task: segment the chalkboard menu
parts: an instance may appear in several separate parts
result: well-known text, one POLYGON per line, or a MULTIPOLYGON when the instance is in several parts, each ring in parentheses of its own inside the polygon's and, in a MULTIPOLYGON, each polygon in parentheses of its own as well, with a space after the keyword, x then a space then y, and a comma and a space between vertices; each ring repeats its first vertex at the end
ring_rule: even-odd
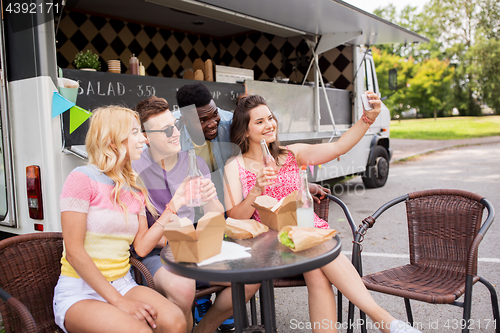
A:
MULTIPOLYGON (((90 111, 98 107, 108 105, 120 105, 133 109, 138 102, 153 95, 166 99, 173 111, 177 103, 176 98, 176 92, 181 86, 201 81, 156 77, 101 72, 94 72, 78 70, 63 69, 63 77, 80 82, 76 104, 80 107, 90 111)), ((244 93, 245 89, 244 84, 234 84, 202 81, 212 93, 215 103, 223 110, 231 111, 235 110, 235 103, 238 95, 244 93)), ((62 116, 64 143, 65 147, 85 144, 85 137, 88 130, 88 120, 72 133, 69 133, 69 125, 70 117, 69 112, 65 112, 62 116)))

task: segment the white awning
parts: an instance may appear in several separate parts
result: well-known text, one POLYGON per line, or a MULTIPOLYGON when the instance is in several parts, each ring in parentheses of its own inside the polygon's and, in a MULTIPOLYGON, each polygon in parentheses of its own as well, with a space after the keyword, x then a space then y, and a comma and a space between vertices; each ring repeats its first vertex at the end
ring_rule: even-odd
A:
POLYGON ((193 0, 144 0, 149 2, 188 12, 252 29, 284 37, 304 35, 323 36, 324 46, 318 45, 326 50, 343 43, 362 45, 427 42, 428 39, 406 29, 375 16, 340 0, 207 0, 203 1, 193 0))

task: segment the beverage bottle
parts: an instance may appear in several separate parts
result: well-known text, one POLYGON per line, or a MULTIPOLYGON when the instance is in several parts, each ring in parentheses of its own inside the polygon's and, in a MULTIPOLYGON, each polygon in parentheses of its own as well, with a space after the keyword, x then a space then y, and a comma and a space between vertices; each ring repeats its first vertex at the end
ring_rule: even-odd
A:
MULTIPOLYGON (((272 155, 270 154, 267 143, 265 139, 261 139, 260 141, 263 157, 263 163, 264 167, 271 167, 277 172, 277 167, 276 162, 272 155)), ((275 186, 278 185, 278 180, 276 177, 274 184, 271 186, 275 186)), ((277 173, 276 174, 277 177, 277 173)))
POLYGON ((137 75, 139 74, 139 62, 137 56, 136 58, 134 53, 131 57, 129 63, 130 74, 137 75))
POLYGON ((198 166, 194 149, 190 149, 189 152, 189 162, 187 174, 186 179, 185 191, 186 207, 197 207, 202 204, 201 199, 201 182, 203 178, 203 175, 199 169, 198 166))
POLYGON ((303 165, 300 170, 299 175, 300 180, 298 193, 296 201, 297 203, 296 211, 297 219, 297 226, 302 227, 314 227, 314 223, 313 200, 308 188, 307 173, 306 166, 303 165))

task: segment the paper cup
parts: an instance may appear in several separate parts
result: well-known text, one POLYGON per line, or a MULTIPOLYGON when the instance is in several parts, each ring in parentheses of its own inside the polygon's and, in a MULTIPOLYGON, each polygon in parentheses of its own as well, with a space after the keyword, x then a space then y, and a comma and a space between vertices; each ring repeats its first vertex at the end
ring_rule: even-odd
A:
POLYGON ((60 94, 69 101, 76 104, 76 103, 78 92, 79 83, 76 81, 64 78, 58 78, 58 84, 59 88, 58 89, 60 94))
POLYGON ((121 73, 121 64, 120 60, 108 60, 108 72, 113 73, 121 73))

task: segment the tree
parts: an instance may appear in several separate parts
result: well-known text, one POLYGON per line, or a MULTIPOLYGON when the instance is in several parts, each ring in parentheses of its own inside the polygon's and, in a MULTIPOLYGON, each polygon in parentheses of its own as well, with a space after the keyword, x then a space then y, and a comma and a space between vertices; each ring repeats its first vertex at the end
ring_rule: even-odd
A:
POLYGON ((417 12, 417 8, 410 5, 406 6, 398 13, 394 5, 390 4, 388 6, 379 8, 374 11, 374 14, 382 18, 409 30, 422 35, 430 39, 429 43, 409 44, 398 43, 391 45, 376 45, 376 47, 382 50, 386 50, 390 53, 399 55, 399 56, 407 58, 411 56, 417 61, 421 61, 428 58, 439 56, 442 52, 440 51, 441 47, 441 43, 435 38, 439 36, 439 33, 433 25, 428 25, 425 19, 425 14, 417 12))
POLYGON ((417 62, 413 57, 406 58, 373 48, 372 51, 377 73, 379 80, 379 86, 382 96, 386 96, 392 93, 388 88, 388 80, 387 76, 390 68, 398 68, 398 90, 386 100, 384 102, 391 111, 393 117, 412 107, 416 108, 420 114, 426 117, 446 115, 455 106, 449 103, 452 101, 451 94, 452 81, 454 74, 454 68, 450 66, 449 61, 442 61, 436 58, 425 60, 421 62, 417 62))
POLYGON ((480 94, 480 99, 486 104, 494 110, 496 114, 500 114, 500 77, 499 73, 500 65, 500 41, 497 39, 488 39, 486 40, 482 40, 475 45, 472 51, 476 56, 473 60, 473 67, 478 78, 478 84, 481 95, 480 94))
POLYGON ((414 46, 406 46, 396 45, 392 47, 392 53, 407 57, 411 56, 418 61, 435 58, 445 61, 449 60, 450 65, 455 68, 454 75, 451 85, 456 106, 463 115, 480 115, 480 103, 487 103, 496 110, 500 112, 494 91, 499 89, 499 72, 494 68, 498 68, 498 41, 500 37, 500 1, 496 0, 430 0, 421 13, 417 13, 412 7, 408 6, 400 13, 396 12, 394 6, 378 9, 374 12, 383 18, 430 38, 430 43, 414 46))
POLYGON ((406 100, 405 94, 407 87, 408 80, 415 75, 416 69, 414 58, 407 59, 398 55, 391 54, 386 50, 382 51, 374 47, 372 49, 372 53, 376 69, 380 92, 382 96, 392 95, 383 102, 391 111, 391 116, 394 117, 409 108, 409 104, 406 100), (398 72, 397 78, 398 88, 394 94, 389 90, 388 83, 388 71, 393 68, 397 68, 398 72))
POLYGON ((411 106, 418 108, 420 114, 422 114, 426 117, 437 116, 444 116, 451 115, 451 109, 453 108, 452 101, 450 97, 451 89, 451 84, 454 74, 454 68, 449 65, 449 60, 442 61, 436 58, 427 59, 417 65, 416 75, 408 80, 409 88, 405 97, 411 106))

